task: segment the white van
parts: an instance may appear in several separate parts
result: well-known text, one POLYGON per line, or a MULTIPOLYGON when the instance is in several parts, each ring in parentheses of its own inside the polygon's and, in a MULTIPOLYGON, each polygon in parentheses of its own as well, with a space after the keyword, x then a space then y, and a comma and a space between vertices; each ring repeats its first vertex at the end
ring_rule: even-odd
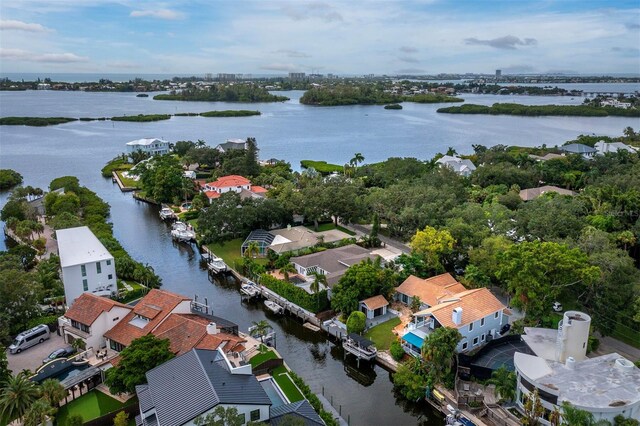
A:
POLYGON ((50 338, 49 326, 41 324, 31 329, 18 334, 12 343, 9 347, 9 352, 12 354, 19 353, 26 349, 39 343, 41 343, 50 338))

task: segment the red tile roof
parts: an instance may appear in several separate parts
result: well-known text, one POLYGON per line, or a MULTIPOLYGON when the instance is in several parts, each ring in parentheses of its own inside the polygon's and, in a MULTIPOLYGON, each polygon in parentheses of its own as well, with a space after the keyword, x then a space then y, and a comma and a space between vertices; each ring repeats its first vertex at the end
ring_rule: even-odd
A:
POLYGON ((134 339, 150 334, 181 302, 192 300, 177 294, 157 289, 152 289, 146 296, 142 298, 130 313, 115 326, 104 335, 104 337, 117 342, 127 347, 134 339), (129 323, 138 315, 151 319, 142 329, 129 323), (148 315, 151 313, 155 313, 152 319, 148 315))
POLYGON ((246 178, 242 176, 236 175, 230 175, 224 176, 219 178, 215 181, 207 183, 208 186, 214 188, 219 188, 234 187, 239 186, 250 185, 251 182, 246 178))
POLYGON ((381 308, 390 304, 388 302, 382 295, 378 295, 364 300, 361 302, 366 305, 369 310, 373 310, 381 308))
POLYGON ((438 304, 440 299, 448 297, 458 293, 466 291, 466 288, 456 280, 449 272, 426 279, 422 279, 411 275, 396 289, 397 292, 405 294, 410 297, 418 296, 422 302, 430 306, 438 304))
POLYGON ((215 191, 204 191, 204 194, 210 199, 215 199, 220 197, 221 195, 221 194, 215 191))
POLYGON ((269 191, 265 188, 261 186, 256 185, 252 185, 250 188, 250 191, 257 194, 261 193, 265 193, 269 191))
POLYGON ((76 299, 64 316, 69 319, 77 321, 90 327, 96 319, 104 312, 108 312, 115 306, 132 309, 132 307, 104 297, 100 297, 89 293, 84 293, 76 299))
POLYGON ((443 302, 415 314, 416 316, 433 315, 443 327, 459 328, 465 325, 500 311, 506 308, 487 288, 478 288, 459 293, 443 302), (452 317, 453 309, 458 307, 462 308, 462 322, 458 326, 454 323, 452 317))

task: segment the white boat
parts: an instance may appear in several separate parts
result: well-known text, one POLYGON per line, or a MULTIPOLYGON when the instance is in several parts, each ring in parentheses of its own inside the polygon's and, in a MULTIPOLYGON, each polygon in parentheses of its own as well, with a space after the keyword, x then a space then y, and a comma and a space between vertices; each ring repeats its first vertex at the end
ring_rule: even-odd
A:
POLYGON ((254 297, 259 294, 259 289, 253 285, 248 283, 245 283, 241 284, 241 292, 246 295, 250 297, 254 297))
POLYGON ((213 256, 210 260, 208 266, 209 269, 217 273, 219 272, 223 272, 227 270, 227 266, 222 258, 217 257, 213 256))
POLYGON ((371 360, 375 358, 377 354, 377 350, 373 342, 361 336, 354 333, 349 333, 344 341, 342 345, 345 351, 354 355, 359 359, 371 360))
POLYGON ((186 241, 186 242, 194 240, 196 236, 196 234, 190 226, 182 222, 175 222, 172 226, 171 236, 175 239, 181 241, 186 241))
POLYGON ((159 214, 161 219, 164 220, 171 220, 176 219, 176 216, 172 209, 167 207, 165 207, 160 210, 159 214))
POLYGON ((281 306, 274 302, 266 299, 264 303, 266 307, 274 313, 277 314, 279 314, 283 312, 283 308, 281 306))

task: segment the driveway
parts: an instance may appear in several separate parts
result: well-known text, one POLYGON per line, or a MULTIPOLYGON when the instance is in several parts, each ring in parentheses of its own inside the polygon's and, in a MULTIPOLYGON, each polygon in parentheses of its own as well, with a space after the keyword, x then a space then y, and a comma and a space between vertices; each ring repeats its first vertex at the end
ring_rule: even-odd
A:
POLYGON ((8 367, 15 375, 25 369, 35 372, 36 369, 42 365, 42 360, 55 350, 64 347, 65 344, 62 336, 58 336, 56 332, 52 332, 49 339, 41 343, 29 348, 18 354, 10 354, 7 350, 8 367))

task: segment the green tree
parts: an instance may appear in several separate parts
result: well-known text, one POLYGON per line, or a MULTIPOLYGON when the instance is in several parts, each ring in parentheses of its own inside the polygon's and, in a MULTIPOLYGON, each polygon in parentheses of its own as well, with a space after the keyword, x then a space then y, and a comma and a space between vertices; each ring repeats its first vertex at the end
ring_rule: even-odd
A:
POLYGON ((72 414, 67 418, 67 422, 66 426, 83 426, 84 422, 82 415, 78 414, 72 414))
POLYGON ((16 419, 21 420, 35 401, 37 400, 40 394, 39 390, 36 384, 23 374, 18 374, 17 376, 11 377, 5 384, 0 393, 0 423, 7 424, 16 419))
POLYGON ((453 249, 455 241, 448 230, 438 230, 430 226, 426 226, 423 231, 417 231, 415 235, 411 238, 410 246, 413 252, 424 257, 427 264, 432 265, 438 269, 443 270, 442 263, 442 257, 450 253, 453 249))
POLYGON ((255 321, 252 322, 253 326, 253 330, 252 332, 254 336, 259 336, 261 342, 264 343, 264 336, 268 333, 270 329, 272 329, 271 325, 265 320, 262 320, 257 322, 255 321))
POLYGON ((379 260, 373 261, 367 259, 361 263, 351 266, 332 289, 333 295, 331 301, 331 305, 333 309, 347 316, 352 312, 357 310, 359 301, 376 295, 381 294, 387 297, 392 293, 395 287, 396 277, 395 272, 387 268, 383 268, 379 260))
POLYGON ((61 401, 67 396, 67 392, 57 379, 45 379, 40 386, 42 397, 51 407, 57 407, 60 401, 61 401))
POLYGON ((290 274, 296 273, 297 272, 294 265, 290 263, 288 263, 284 265, 279 269, 280 274, 282 274, 284 279, 284 281, 289 282, 290 276, 290 274))
POLYGON ((47 419, 55 413, 56 409, 49 404, 47 400, 41 398, 33 402, 25 414, 24 419, 24 426, 37 426, 46 424, 47 419))
POLYGON ((114 417, 114 421, 113 426, 127 426, 129 421, 129 416, 125 411, 121 411, 114 417))
POLYGON ((421 360, 412 357, 408 362, 400 364, 396 373, 393 374, 393 381, 394 385, 405 398, 411 401, 416 401, 424 398, 425 397, 428 381, 422 365, 421 360))
MULTIPOLYGON (((11 371, 8 367, 7 352, 3 350, 4 351, 0 351, 0 389, 2 389, 4 385, 11 376, 11 371)), ((0 339, 0 344, 1 342, 5 339, 0 339)))
POLYGON ((432 331, 424 340, 421 350, 421 356, 428 369, 428 376, 434 384, 443 382, 450 374, 456 354, 456 349, 459 342, 462 338, 462 336, 457 329, 446 327, 439 327, 432 331))
POLYGON ((562 405, 562 426, 595 426, 596 422, 594 418, 592 413, 577 408, 572 406, 569 402, 563 400, 562 405))
POLYGON ((517 378, 515 372, 508 370, 504 365, 493 371, 491 378, 487 382, 488 384, 495 385, 495 389, 498 396, 505 401, 511 401, 515 398, 515 394, 517 383, 517 378))
POLYGON ((359 334, 363 332, 366 326, 366 317, 364 313, 359 311, 353 311, 349 316, 346 323, 348 333, 354 333, 359 334))
POLYGON ((417 296, 413 296, 411 299, 410 308, 413 313, 415 313, 419 311, 422 303, 421 302, 420 298, 417 296))
POLYGON ((245 257, 254 258, 258 256, 260 251, 260 247, 256 241, 250 241, 245 250, 244 255, 245 257))
POLYGON ((244 174, 249 177, 255 177, 260 174, 261 168, 258 162, 258 150, 255 138, 249 137, 246 141, 246 147, 244 161, 244 167, 245 171, 244 174))
POLYGON ((523 426, 536 426, 540 424, 539 419, 544 413, 544 408, 542 405, 541 400, 539 396, 537 388, 536 388, 533 393, 527 394, 524 396, 523 409, 524 415, 521 419, 523 426))
POLYGON ((237 409, 234 407, 227 407, 219 406, 214 409, 214 411, 206 415, 197 417, 194 422, 196 426, 241 426, 244 424, 243 417, 239 416, 237 409))
POLYGON ((392 356, 395 361, 401 361, 405 354, 404 350, 402 347, 401 343, 397 340, 396 340, 391 343, 390 348, 390 352, 392 356))
POLYGON ((170 343, 168 339, 159 339, 152 335, 147 335, 134 340, 120 354, 121 359, 116 367, 107 370, 105 382, 112 393, 135 392, 135 386, 146 383, 146 372, 167 361, 175 356, 170 349, 170 343))
POLYGON ((184 185, 183 169, 178 159, 171 155, 164 155, 162 156, 155 156, 152 160, 136 166, 135 172, 139 174, 142 187, 148 196, 158 202, 171 202, 176 198, 180 199, 183 195, 184 185))

